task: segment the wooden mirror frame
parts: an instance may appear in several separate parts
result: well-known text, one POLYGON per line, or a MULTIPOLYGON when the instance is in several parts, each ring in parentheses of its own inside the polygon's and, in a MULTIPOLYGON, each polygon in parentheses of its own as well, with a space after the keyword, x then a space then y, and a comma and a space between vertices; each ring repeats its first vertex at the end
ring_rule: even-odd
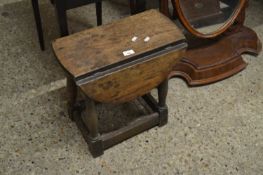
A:
POLYGON ((176 65, 168 78, 178 77, 184 79, 189 86, 200 86, 210 84, 227 78, 236 74, 246 68, 248 64, 242 59, 242 54, 246 53, 247 54, 258 55, 262 49, 262 45, 256 33, 248 27, 244 26, 246 8, 249 6, 249 0, 242 0, 235 12, 231 17, 231 21, 227 21, 229 26, 225 26, 219 31, 213 35, 210 34, 205 36, 196 34, 196 35, 185 27, 186 21, 180 18, 178 8, 180 6, 175 6, 180 2, 177 0, 171 0, 174 8, 173 11, 173 15, 170 15, 168 5, 169 0, 160 0, 160 11, 170 18, 179 20, 184 28, 186 28, 186 34, 189 46, 183 58, 176 65))
POLYGON ((213 32, 206 34, 200 32, 193 28, 188 20, 185 16, 180 4, 180 1, 182 0, 172 0, 173 2, 174 8, 176 8, 177 13, 181 22, 188 31, 195 36, 199 37, 200 38, 214 38, 222 34, 223 33, 232 26, 242 10, 245 7, 247 0, 238 0, 240 1, 238 6, 232 14, 226 23, 217 30, 213 32))

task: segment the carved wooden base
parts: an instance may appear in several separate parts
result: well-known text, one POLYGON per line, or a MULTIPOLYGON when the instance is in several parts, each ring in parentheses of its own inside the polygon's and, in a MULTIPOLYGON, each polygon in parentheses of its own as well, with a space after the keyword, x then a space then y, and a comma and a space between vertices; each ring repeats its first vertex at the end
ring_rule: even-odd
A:
MULTIPOLYGON (((103 154, 105 149, 109 148, 123 141, 144 131, 156 126, 164 126, 168 121, 168 109, 166 104, 166 100, 168 88, 168 80, 165 80, 162 84, 158 86, 158 102, 149 94, 143 96, 141 100, 144 100, 147 105, 146 109, 150 109, 151 114, 143 116, 140 116, 137 120, 133 121, 126 126, 114 131, 105 134, 101 134, 98 128, 98 124, 99 122, 95 104, 95 101, 89 98, 83 93, 81 93, 81 97, 73 106, 69 106, 69 109, 74 109, 69 111, 70 118, 73 118, 89 146, 90 151, 93 157, 97 157, 103 154)), ((76 92, 70 90, 76 90, 75 88, 73 89, 70 82, 72 82, 69 78, 68 89, 69 97, 73 97, 76 92)), ((69 98, 69 104, 71 104, 73 98, 69 98)))
POLYGON ((174 71, 171 72, 170 77, 182 77, 191 86, 205 85, 211 83, 222 80, 235 74, 239 72, 245 68, 247 64, 243 59, 241 55, 244 53, 258 54, 261 50, 262 46, 255 32, 247 27, 242 26, 239 30, 235 32, 229 33, 222 37, 212 44, 205 45, 198 47, 190 47, 186 53, 184 58, 174 67, 174 71))

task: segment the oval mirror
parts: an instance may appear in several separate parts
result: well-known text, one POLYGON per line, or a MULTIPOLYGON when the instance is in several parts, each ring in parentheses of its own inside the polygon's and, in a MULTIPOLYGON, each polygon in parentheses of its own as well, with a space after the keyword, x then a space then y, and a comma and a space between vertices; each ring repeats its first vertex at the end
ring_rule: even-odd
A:
POLYGON ((215 37, 221 34, 227 30, 234 22, 237 17, 244 6, 247 0, 175 0, 176 9, 178 14, 181 21, 188 31, 196 36, 204 38, 210 38, 215 37))

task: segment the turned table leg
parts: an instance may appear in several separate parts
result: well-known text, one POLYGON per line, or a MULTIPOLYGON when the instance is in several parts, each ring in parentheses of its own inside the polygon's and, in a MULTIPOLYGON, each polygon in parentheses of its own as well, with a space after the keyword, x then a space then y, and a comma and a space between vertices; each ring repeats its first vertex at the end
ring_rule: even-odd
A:
POLYGON ((54 0, 57 15, 58 21, 60 32, 61 37, 69 35, 67 19, 67 11, 66 4, 64 0, 56 0, 55 2, 54 0))
POLYGON ((32 5, 34 14, 35 21, 38 35, 39 42, 41 49, 41 50, 45 50, 44 42, 43 33, 41 18, 39 8, 39 4, 38 0, 31 0, 32 5))
POLYGON ((158 86, 158 109, 160 117, 160 122, 159 126, 163 126, 163 125, 167 124, 168 120, 168 108, 166 104, 166 100, 168 91, 168 79, 167 79, 158 86))
POLYGON ((94 157, 97 157, 103 154, 104 152, 102 140, 101 141, 100 136, 98 128, 98 117, 96 109, 95 103, 92 99, 86 98, 85 101, 85 108, 82 113, 81 116, 82 119, 89 132, 89 147, 91 152, 94 157))
POLYGON ((74 112, 77 110, 76 107, 77 89, 77 87, 75 82, 72 77, 71 78, 68 74, 67 81, 67 88, 68 104, 68 113, 71 120, 74 120, 74 112))

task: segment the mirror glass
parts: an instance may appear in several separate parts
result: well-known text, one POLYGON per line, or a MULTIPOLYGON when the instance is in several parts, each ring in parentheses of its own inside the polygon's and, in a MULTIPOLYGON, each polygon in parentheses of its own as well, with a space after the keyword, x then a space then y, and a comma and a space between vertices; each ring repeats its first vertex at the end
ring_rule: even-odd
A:
POLYGON ((238 8, 240 3, 240 0, 181 0, 179 1, 182 12, 184 16, 188 22, 194 29, 203 34, 209 34, 215 32, 223 27, 231 18, 234 13, 238 8))

